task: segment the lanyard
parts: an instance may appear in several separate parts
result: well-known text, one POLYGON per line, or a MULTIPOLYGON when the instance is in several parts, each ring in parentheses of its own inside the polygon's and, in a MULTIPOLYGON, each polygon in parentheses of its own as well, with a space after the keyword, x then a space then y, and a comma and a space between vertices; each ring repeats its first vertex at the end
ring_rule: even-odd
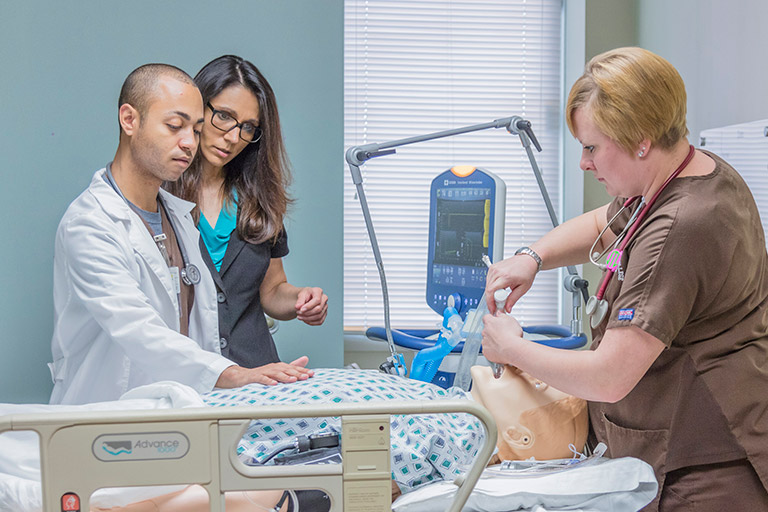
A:
MULTIPOLYGON (((180 269, 180 275, 181 279, 186 285, 190 286, 198 284, 201 280, 201 276, 198 269, 195 265, 190 263, 182 240, 179 236, 173 217, 169 212, 161 195, 158 193, 157 200, 159 205, 165 212, 181 254, 184 267, 180 269)), ((157 235, 153 235, 153 240, 167 265, 171 268, 170 258, 165 243, 167 236, 163 233, 157 235)), ((109 183, 112 187, 126 203, 130 208, 136 208, 124 195, 116 183, 111 171, 111 162, 106 167, 106 176, 109 183)))

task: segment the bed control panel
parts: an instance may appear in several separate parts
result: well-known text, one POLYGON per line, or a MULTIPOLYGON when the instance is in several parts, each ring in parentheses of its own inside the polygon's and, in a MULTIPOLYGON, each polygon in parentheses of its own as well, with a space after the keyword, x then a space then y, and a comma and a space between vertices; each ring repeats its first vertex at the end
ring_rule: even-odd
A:
POLYGON ((390 430, 390 415, 358 415, 349 417, 343 417, 342 427, 343 488, 345 512, 391 512, 390 430))

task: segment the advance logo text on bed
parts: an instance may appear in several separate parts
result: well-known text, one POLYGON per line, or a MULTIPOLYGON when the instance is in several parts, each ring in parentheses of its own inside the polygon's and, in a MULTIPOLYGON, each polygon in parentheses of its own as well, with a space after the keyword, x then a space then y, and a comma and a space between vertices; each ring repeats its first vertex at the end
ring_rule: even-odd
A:
POLYGON ((151 432, 147 433, 106 434, 97 437, 92 446, 92 452, 97 459, 107 462, 135 460, 176 459, 182 458, 188 453, 190 445, 187 437, 182 432, 151 432))

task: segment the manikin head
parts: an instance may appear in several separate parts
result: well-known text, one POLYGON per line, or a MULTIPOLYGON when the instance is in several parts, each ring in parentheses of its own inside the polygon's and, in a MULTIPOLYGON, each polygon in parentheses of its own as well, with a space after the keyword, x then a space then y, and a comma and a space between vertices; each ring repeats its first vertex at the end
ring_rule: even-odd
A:
POLYGON ((486 366, 473 366, 471 372, 473 385, 471 391, 475 400, 487 408, 495 419, 498 431, 497 446, 501 460, 523 460, 533 457, 538 460, 566 458, 572 455, 569 445, 574 445, 578 450, 582 449, 586 441, 588 430, 588 420, 587 405, 585 401, 566 394, 534 379, 529 375, 515 368, 507 366, 500 379, 494 378, 491 368, 486 366))

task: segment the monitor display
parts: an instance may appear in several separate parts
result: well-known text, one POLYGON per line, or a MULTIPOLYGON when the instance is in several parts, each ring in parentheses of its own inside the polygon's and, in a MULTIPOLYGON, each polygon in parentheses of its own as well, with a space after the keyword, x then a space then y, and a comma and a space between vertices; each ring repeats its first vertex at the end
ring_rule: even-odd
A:
POLYGON ((489 244, 489 219, 491 190, 487 188, 454 188, 440 188, 436 192, 434 241, 434 252, 432 260, 432 283, 440 285, 480 288, 484 286, 487 269, 482 259, 483 255, 488 254, 489 244))
POLYGON ((479 199, 457 200, 437 198, 437 219, 434 263, 440 264, 474 266, 483 267, 482 256, 488 252, 488 232, 487 211, 489 199, 479 199))
POLYGON ((477 168, 465 169, 457 167, 448 170, 434 178, 430 190, 430 216, 426 299, 429 306, 440 315, 447 305, 454 305, 463 318, 469 309, 476 307, 483 293, 488 269, 482 258, 487 254, 492 262, 502 255, 497 243, 503 239, 505 188, 503 181, 493 174, 477 168))

